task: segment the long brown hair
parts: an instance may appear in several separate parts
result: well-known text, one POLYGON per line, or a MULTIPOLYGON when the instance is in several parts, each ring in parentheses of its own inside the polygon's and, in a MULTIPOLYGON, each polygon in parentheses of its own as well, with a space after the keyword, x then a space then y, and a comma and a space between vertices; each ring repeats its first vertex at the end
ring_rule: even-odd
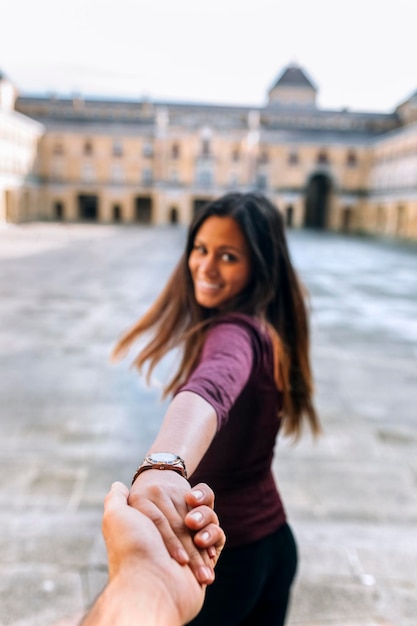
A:
POLYGON ((192 280, 188 267, 188 259, 194 244, 195 237, 202 223, 210 216, 230 216, 238 223, 249 245, 253 272, 250 284, 227 305, 227 310, 242 312, 256 317, 265 323, 271 337, 274 353, 276 385, 283 391, 283 425, 285 434, 299 437, 304 416, 316 436, 321 430, 319 420, 312 401, 313 387, 309 351, 309 331, 307 311, 305 301, 306 292, 301 285, 290 259, 282 216, 275 206, 263 195, 252 193, 232 193, 208 204, 197 213, 189 228, 185 250, 160 296, 139 321, 122 337, 113 350, 112 358, 119 358, 125 354, 133 342, 142 334, 151 331, 151 337, 135 359, 133 364, 141 371, 146 362, 148 381, 153 369, 166 353, 177 347, 182 348, 182 359, 177 372, 165 388, 165 395, 169 394, 185 381, 195 366, 203 345, 207 328, 217 311, 204 309, 195 300, 192 280))

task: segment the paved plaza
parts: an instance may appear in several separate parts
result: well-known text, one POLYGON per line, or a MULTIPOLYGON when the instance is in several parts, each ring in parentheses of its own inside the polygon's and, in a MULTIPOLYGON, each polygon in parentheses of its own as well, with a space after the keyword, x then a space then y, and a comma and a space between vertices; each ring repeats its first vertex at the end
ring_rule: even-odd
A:
MULTIPOLYGON (((107 359, 114 343, 124 329, 136 319, 157 294, 179 254, 185 237, 183 228, 164 227, 34 224, 0 227, 0 626, 51 626, 70 624, 69 617, 84 610, 106 581, 106 562, 100 527, 103 498, 114 479, 127 483, 157 430, 165 407, 159 401, 159 383, 171 365, 168 360, 159 368, 150 391, 125 361, 115 367, 107 359)), ((296 230, 289 235, 293 260, 310 292, 317 402, 326 433, 315 444, 308 435, 296 445, 280 439, 274 467, 299 547, 300 563, 288 626, 417 626, 417 247, 296 230)))

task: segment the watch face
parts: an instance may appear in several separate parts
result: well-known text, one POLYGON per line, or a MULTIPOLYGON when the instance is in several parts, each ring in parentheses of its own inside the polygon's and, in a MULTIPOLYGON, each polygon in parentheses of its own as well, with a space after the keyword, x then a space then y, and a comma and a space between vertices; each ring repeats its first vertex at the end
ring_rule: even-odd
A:
POLYGON ((174 464, 178 462, 179 458, 178 456, 172 453, 164 452, 159 452, 155 453, 151 453, 146 457, 146 461, 152 464, 157 463, 174 464))

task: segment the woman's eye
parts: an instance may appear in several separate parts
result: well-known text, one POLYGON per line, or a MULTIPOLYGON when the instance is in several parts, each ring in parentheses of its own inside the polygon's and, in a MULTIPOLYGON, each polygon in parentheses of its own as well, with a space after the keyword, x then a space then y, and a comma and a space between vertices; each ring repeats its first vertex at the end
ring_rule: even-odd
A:
POLYGON ((234 262, 237 260, 235 255, 228 253, 223 253, 221 259, 228 262, 234 262))

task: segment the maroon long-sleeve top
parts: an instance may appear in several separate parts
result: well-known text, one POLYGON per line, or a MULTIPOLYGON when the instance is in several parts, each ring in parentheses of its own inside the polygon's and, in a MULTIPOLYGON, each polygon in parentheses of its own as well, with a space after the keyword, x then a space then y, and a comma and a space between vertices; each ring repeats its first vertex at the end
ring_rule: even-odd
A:
POLYGON ((280 424, 278 413, 282 405, 282 394, 277 390, 273 376, 273 356, 272 343, 267 331, 258 320, 246 315, 235 313, 217 318, 208 331, 199 362, 187 381, 176 391, 191 391, 201 396, 215 409, 217 416, 217 433, 212 443, 191 478, 192 485, 202 481, 207 482, 215 492, 215 508, 226 534, 228 547, 244 545, 265 537, 279 528, 287 520, 271 469, 275 443, 280 424))

